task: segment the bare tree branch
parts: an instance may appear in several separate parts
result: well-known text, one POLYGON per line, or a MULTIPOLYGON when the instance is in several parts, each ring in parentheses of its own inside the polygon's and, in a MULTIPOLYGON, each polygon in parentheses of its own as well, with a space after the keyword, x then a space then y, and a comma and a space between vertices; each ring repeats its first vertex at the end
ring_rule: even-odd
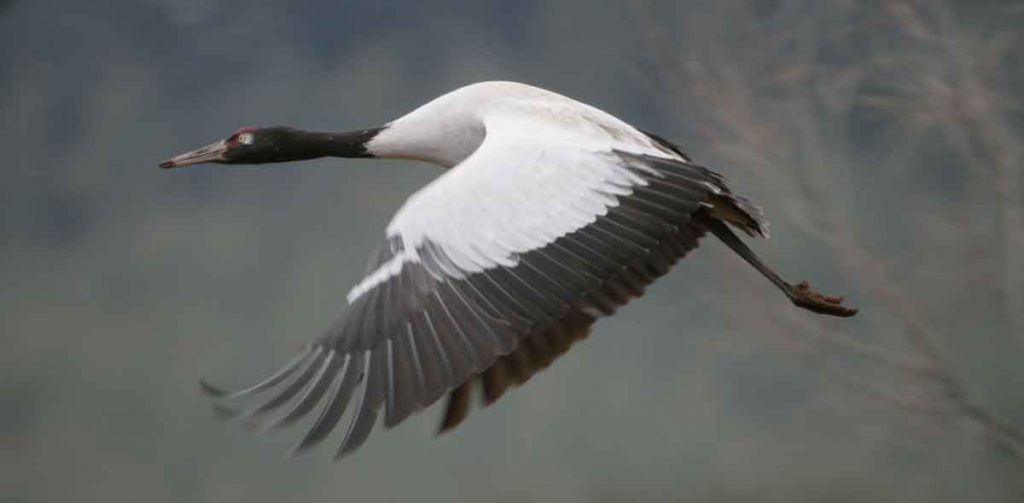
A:
POLYGON ((1024 461, 1024 426, 1003 418, 974 398, 942 345, 950 329, 932 313, 953 315, 947 307, 928 305, 929 296, 909 293, 890 259, 873 250, 864 234, 856 200, 840 189, 849 186, 852 151, 850 118, 857 110, 870 110, 891 120, 887 127, 906 141, 895 151, 903 158, 937 146, 953 155, 939 161, 951 163, 966 178, 968 199, 954 200, 933 217, 948 219, 959 240, 924 234, 920 246, 932 255, 920 261, 960 269, 950 291, 968 290, 962 282, 990 277, 1002 302, 1009 337, 1024 343, 1024 139, 1004 112, 1017 105, 1001 93, 1002 66, 1023 55, 1006 31, 965 31, 948 3, 910 0, 873 4, 784 1, 769 14, 757 16, 750 0, 717 1, 714 12, 700 13, 676 29, 657 16, 655 5, 641 0, 635 3, 641 26, 642 69, 662 85, 662 92, 688 120, 684 127, 729 162, 746 167, 766 192, 773 194, 786 222, 832 251, 843 274, 899 322, 899 331, 873 320, 875 335, 908 342, 911 355, 899 355, 877 343, 858 340, 817 320, 800 322, 801 333, 907 374, 941 391, 937 398, 924 399, 890 392, 872 384, 864 387, 870 395, 917 414, 966 418, 1024 461), (986 262, 968 261, 975 242, 997 243, 996 255, 986 262), (994 213, 977 213, 976 202, 992 205, 994 213), (922 139, 937 134, 942 143, 934 146, 922 139), (850 56, 828 59, 820 55, 829 51, 850 56), (730 44, 714 43, 736 37, 730 44))

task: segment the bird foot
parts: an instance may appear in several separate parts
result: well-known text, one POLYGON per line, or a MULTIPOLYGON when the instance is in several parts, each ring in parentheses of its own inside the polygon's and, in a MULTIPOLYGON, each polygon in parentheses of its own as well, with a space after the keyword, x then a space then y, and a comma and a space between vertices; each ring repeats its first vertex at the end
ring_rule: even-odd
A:
POLYGON ((854 315, 858 312, 857 308, 850 307, 842 305, 843 298, 839 296, 828 296, 815 291, 811 288, 808 282, 804 281, 792 286, 792 295, 791 300, 797 306, 817 313, 841 317, 849 317, 854 315))

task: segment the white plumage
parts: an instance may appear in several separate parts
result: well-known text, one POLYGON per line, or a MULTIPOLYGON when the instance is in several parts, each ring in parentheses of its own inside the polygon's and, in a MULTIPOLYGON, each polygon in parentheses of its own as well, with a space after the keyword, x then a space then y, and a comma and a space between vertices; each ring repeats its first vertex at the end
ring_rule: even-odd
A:
POLYGON ((268 427, 290 424, 321 404, 320 415, 298 449, 319 443, 338 424, 350 401, 355 405, 338 455, 350 452, 365 442, 382 407, 388 427, 449 394, 443 429, 454 427, 466 417, 474 382, 482 386, 486 404, 498 399, 509 387, 520 385, 587 334, 595 319, 612 313, 694 248, 706 231, 711 231, 803 308, 846 317, 856 311, 840 306, 840 301, 785 282, 766 266, 726 227, 727 223, 755 236, 767 233, 759 210, 729 190, 721 176, 690 161, 677 147, 595 108, 540 88, 509 82, 485 82, 455 90, 382 127, 347 133, 314 133, 285 128, 244 129, 224 140, 162 163, 165 169, 204 162, 228 164, 278 162, 327 156, 404 158, 426 161, 449 170, 409 198, 386 228, 384 242, 365 277, 349 291, 347 313, 282 369, 255 386, 230 394, 204 384, 205 391, 222 400, 269 395, 265 400, 237 416, 261 421, 268 427))
POLYGON ((408 249, 373 271, 348 293, 349 303, 374 286, 398 273, 403 263, 420 261, 415 249, 426 238, 439 245, 457 267, 446 272, 455 277, 495 266, 515 267, 516 255, 541 247, 593 221, 618 203, 616 197, 631 194, 631 187, 645 182, 626 168, 616 151, 680 159, 679 155, 658 147, 648 136, 603 111, 546 90, 511 82, 484 82, 464 87, 434 100, 393 123, 367 146, 371 153, 419 159, 445 166, 457 166, 411 196, 387 226, 387 237, 400 237, 408 249))

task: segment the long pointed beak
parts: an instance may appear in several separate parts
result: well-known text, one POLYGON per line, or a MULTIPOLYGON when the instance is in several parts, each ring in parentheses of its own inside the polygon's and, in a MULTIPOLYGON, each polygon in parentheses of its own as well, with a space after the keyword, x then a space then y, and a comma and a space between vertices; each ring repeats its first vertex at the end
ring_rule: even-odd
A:
POLYGON ((168 169, 182 167, 201 163, 223 161, 227 150, 227 143, 222 140, 193 151, 181 154, 161 163, 159 167, 163 169, 168 169))

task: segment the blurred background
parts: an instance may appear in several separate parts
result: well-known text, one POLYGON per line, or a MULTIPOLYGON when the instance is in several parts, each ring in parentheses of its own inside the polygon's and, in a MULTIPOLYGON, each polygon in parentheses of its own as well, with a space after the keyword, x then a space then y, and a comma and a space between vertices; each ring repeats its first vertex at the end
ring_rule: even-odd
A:
POLYGON ((693 0, 670 2, 414 1, 0 0, 0 477, 0 501, 636 501, 1024 501, 1024 64, 1024 6, 1018 1, 693 0), (386 122, 441 93, 478 80, 512 79, 560 91, 678 142, 689 155, 729 176, 733 187, 766 208, 774 238, 752 245, 791 279, 809 279, 824 292, 845 294, 862 313, 850 320, 821 318, 797 309, 713 239, 553 366, 449 435, 436 439, 437 407, 371 439, 355 456, 332 465, 330 447, 287 462, 283 458, 302 428, 262 437, 216 420, 196 386, 199 376, 230 386, 245 384, 280 364, 337 315, 394 209, 440 171, 415 163, 327 160, 252 168, 205 167, 162 173, 155 165, 169 156, 226 136, 240 126, 285 124, 311 129, 352 129, 386 122))

